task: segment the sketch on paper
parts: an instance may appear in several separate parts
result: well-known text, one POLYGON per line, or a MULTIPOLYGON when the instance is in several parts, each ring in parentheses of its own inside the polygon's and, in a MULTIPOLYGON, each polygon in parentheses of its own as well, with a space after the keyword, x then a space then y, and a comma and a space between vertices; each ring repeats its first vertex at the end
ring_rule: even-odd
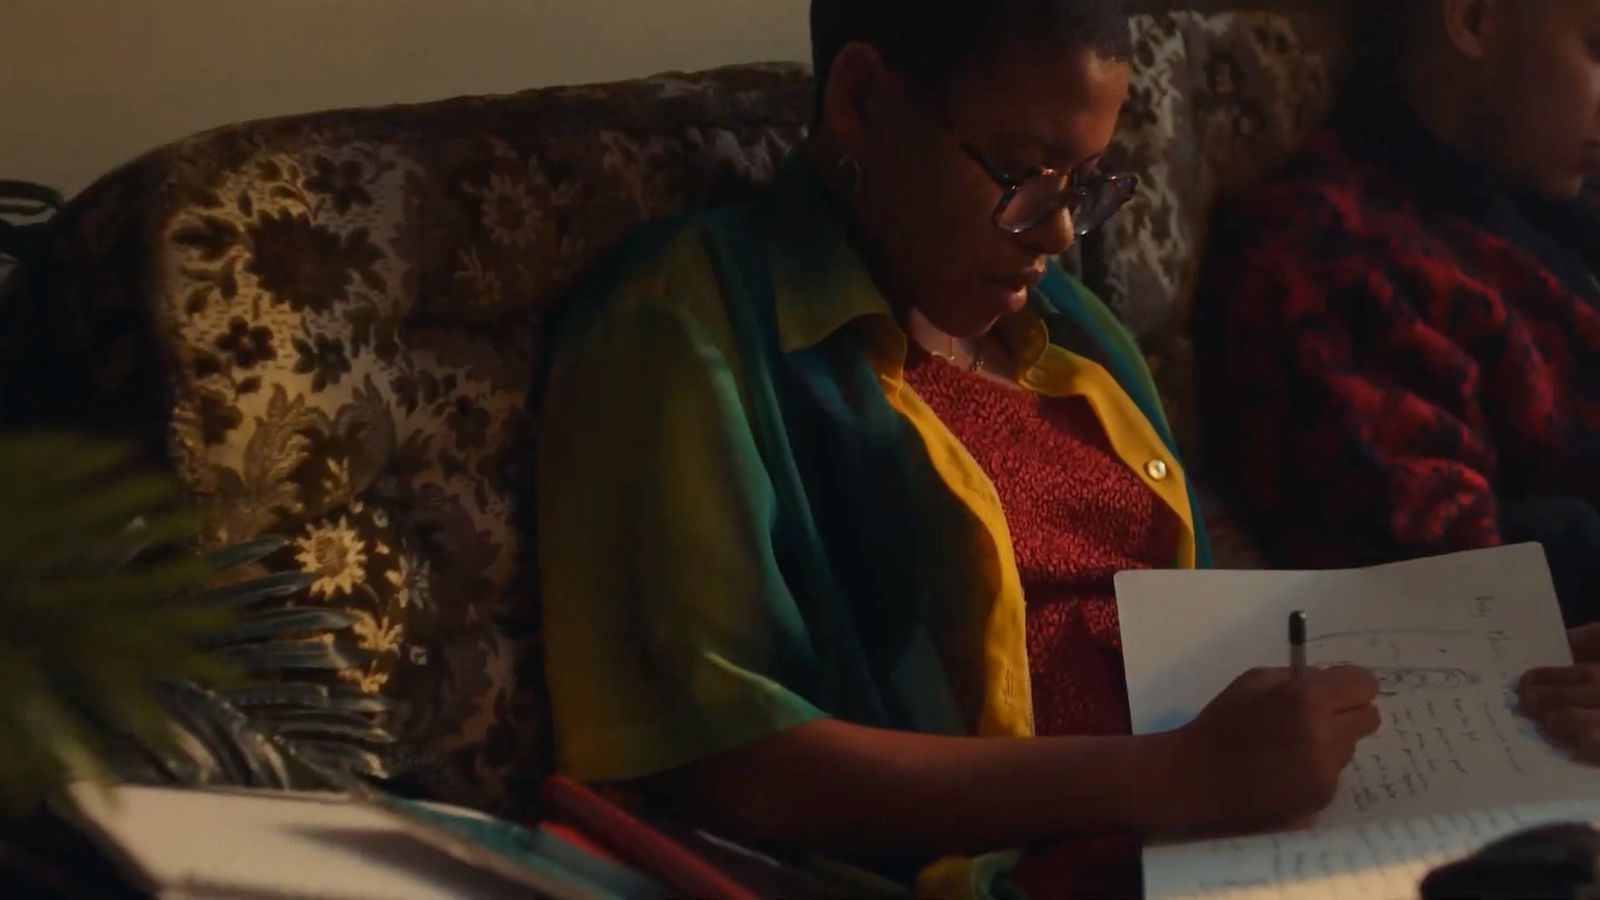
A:
POLYGON ((1433 691, 1446 691, 1470 689, 1482 684, 1482 677, 1478 672, 1458 667, 1437 667, 1433 668, 1393 666, 1369 668, 1379 681, 1381 695, 1394 695, 1433 691))
POLYGON ((1480 648, 1487 648, 1496 658, 1500 636, 1499 632, 1468 629, 1363 629, 1317 634, 1308 641, 1318 665, 1350 664, 1367 668, 1379 679, 1381 694, 1386 696, 1473 689, 1482 685, 1489 676, 1477 669, 1446 665, 1428 665, 1430 659, 1482 658, 1480 648))
POLYGON ((1485 673, 1454 667, 1430 665, 1430 661, 1452 659, 1481 658, 1503 659, 1504 634, 1495 630, 1457 629, 1383 629, 1379 628, 1331 632, 1315 635, 1308 640, 1309 654, 1317 665, 1328 665, 1338 661, 1370 668, 1380 674, 1388 693, 1475 687, 1484 681, 1485 673))

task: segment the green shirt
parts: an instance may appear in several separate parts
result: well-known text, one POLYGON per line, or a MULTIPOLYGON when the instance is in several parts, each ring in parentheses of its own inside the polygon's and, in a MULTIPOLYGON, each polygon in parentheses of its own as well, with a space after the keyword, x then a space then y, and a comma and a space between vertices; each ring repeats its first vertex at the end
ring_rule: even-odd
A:
MULTIPOLYGON (((698 214, 646 227, 608 260, 576 299, 555 351, 540 447, 539 540, 548 670, 560 768, 595 782, 630 779, 677 767, 825 715, 876 726, 933 733, 1029 734, 1032 727, 1022 600, 1003 515, 988 479, 899 377, 907 342, 836 220, 821 182, 797 155, 752 207, 698 214)), ((1146 478, 1188 527, 1176 563, 1205 563, 1205 541, 1152 384, 1132 340, 1099 301, 1053 266, 1025 317, 1000 327, 1032 361, 1018 381, 1044 393, 1086 393, 1119 454, 1138 472, 1147 457, 1169 461, 1162 479, 1146 478), (1049 343, 1047 335, 1071 329, 1096 339, 1104 367, 1049 343)))
MULTIPOLYGON (((827 715, 865 725, 928 733, 1025 736, 1033 733, 1023 598, 1003 511, 989 479, 902 378, 907 340, 839 225, 822 182, 796 155, 750 207, 700 213, 647 226, 609 257, 574 299, 553 354, 540 448, 538 535, 547 667, 559 767, 590 782, 628 780, 679 767, 827 715)), ((1170 507, 1183 526, 1174 565, 1207 564, 1206 538, 1148 371, 1132 339, 1099 301, 1053 264, 1025 312, 996 326, 1022 364, 1017 384, 1047 395, 1082 395, 1099 418, 1114 452, 1170 507), (1095 345, 1088 357, 1071 352, 1054 340, 1069 335, 1095 345)), ((975 890, 995 869, 947 860, 925 873, 923 888, 934 893, 975 890)))

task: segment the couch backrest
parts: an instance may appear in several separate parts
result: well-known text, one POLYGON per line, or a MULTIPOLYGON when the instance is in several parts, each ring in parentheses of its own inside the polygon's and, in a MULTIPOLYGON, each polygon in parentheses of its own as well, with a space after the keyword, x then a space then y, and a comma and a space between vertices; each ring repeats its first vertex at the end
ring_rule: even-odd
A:
POLYGON ((1219 197, 1242 189, 1274 168, 1323 117, 1329 105, 1342 48, 1342 12, 1333 4, 1317 9, 1308 4, 1298 12, 1164 12, 1135 16, 1133 76, 1129 99, 1105 166, 1139 173, 1142 188, 1128 206, 1079 248, 1082 274, 1139 337, 1150 357, 1180 444, 1194 451, 1192 355, 1187 332, 1192 295, 1209 218, 1219 197))
MULTIPOLYGON (((273 565, 315 573, 316 585, 292 604, 348 608, 360 621, 341 634, 311 635, 373 656, 300 676, 395 704, 376 717, 402 738, 398 748, 347 757, 386 771, 416 774, 435 795, 504 810, 543 769, 541 661, 528 513, 539 409, 531 400, 546 312, 599 253, 644 220, 739 193, 769 178, 777 161, 801 136, 812 106, 808 74, 798 66, 752 66, 588 88, 564 88, 402 107, 321 113, 225 128, 167 146, 100 181, 61 217, 51 301, 35 313, 41 353, 29 365, 50 403, 84 400, 100 418, 159 428, 152 437, 195 498, 211 507, 217 543, 280 530, 295 540, 273 565)), ((1320 61, 1297 57, 1297 35, 1281 18, 1166 14, 1136 18, 1137 76, 1116 156, 1147 179, 1139 201, 1080 253, 1085 273, 1147 343, 1181 425, 1186 397, 1182 327, 1200 226, 1217 189, 1274 156, 1316 116, 1326 80, 1320 61)))
POLYGON ((809 73, 797 66, 774 66, 392 108, 330 112, 223 128, 161 149, 93 186, 61 219, 54 269, 60 274, 39 338, 89 373, 79 380, 97 408, 163 426, 165 450, 191 494, 214 511, 211 539, 222 543, 280 530, 296 540, 274 565, 314 572, 319 580, 296 604, 348 608, 360 621, 346 633, 318 636, 375 655, 375 659, 302 676, 398 703, 381 718, 402 740, 380 758, 384 770, 416 774, 437 794, 465 802, 499 806, 542 769, 539 698, 540 665, 527 512, 537 413, 529 403, 543 336, 543 314, 603 249, 646 220, 743 191, 765 180, 810 119, 809 73))

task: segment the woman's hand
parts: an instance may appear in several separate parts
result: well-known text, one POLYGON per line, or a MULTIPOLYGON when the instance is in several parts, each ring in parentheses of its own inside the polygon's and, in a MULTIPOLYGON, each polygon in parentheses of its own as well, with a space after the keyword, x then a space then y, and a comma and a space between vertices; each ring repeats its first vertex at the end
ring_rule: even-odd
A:
POLYGON ((1600 664, 1600 623, 1595 623, 1568 630, 1568 636, 1574 658, 1577 664, 1600 664))
POLYGON ((1533 669, 1525 674, 1519 685, 1518 712, 1533 721, 1548 740, 1587 762, 1600 763, 1600 624, 1592 624, 1570 630, 1568 634, 1575 662, 1573 666, 1533 669))
POLYGON ((1283 826, 1325 808, 1335 798, 1340 774, 1354 756, 1357 743, 1379 729, 1382 719, 1373 703, 1380 688, 1375 676, 1361 668, 1307 669, 1304 680, 1296 680, 1287 669, 1258 669, 1239 677, 1178 733, 1192 792, 1188 795, 1182 831, 1231 831, 1283 826))

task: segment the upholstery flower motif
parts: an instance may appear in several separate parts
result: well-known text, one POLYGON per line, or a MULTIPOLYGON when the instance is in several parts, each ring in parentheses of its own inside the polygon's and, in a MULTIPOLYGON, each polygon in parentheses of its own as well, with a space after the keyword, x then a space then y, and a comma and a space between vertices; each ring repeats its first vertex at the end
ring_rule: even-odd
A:
POLYGON ((1239 61, 1225 53, 1219 53, 1206 62, 1205 69, 1206 85, 1213 98, 1218 101, 1235 98, 1242 94, 1243 74, 1239 61))
POLYGON ((463 451, 487 447, 487 434, 490 418, 489 412, 472 399, 465 397, 458 397, 446 417, 446 426, 454 434, 456 449, 463 451))
POLYGON ((312 392, 321 392, 329 385, 336 385, 352 368, 341 339, 317 334, 309 338, 295 338, 292 343, 299 357, 293 370, 299 374, 313 373, 312 392))
POLYGON ((480 198, 484 225, 491 238, 499 245, 512 249, 526 249, 534 244, 543 216, 535 206, 525 184, 500 173, 493 173, 480 198))
POLYGON ((365 579, 365 568, 367 561, 365 543, 344 516, 336 524, 324 523, 313 526, 308 534, 297 540, 298 551, 296 559, 302 570, 318 577, 309 590, 313 597, 330 598, 351 594, 365 579))
POLYGON ((374 201, 365 187, 362 166, 358 161, 347 160, 335 165, 329 158, 318 156, 313 163, 313 173, 304 183, 305 188, 313 193, 328 197, 336 211, 342 214, 346 213, 354 206, 370 206, 374 201))
POLYGON ((204 262, 218 262, 236 245, 239 229, 232 223, 215 215, 204 215, 196 222, 192 222, 174 231, 170 239, 176 244, 196 250, 204 262))
POLYGON ((403 553, 398 556, 398 567, 387 572, 385 578, 398 593, 403 606, 427 610, 431 605, 431 563, 425 560, 419 560, 411 554, 403 553))
MULTIPOLYGON (((321 486, 327 497, 334 497, 348 494, 351 483, 350 467, 348 457, 341 455, 327 457, 322 475, 321 486)), ((385 550, 380 542, 375 542, 372 550, 374 555, 383 555, 385 550)), ((351 512, 359 514, 359 510, 352 508, 351 512)))
POLYGON ((273 343, 273 334, 270 328, 263 326, 252 326, 245 318, 235 317, 230 322, 228 331, 215 339, 214 346, 221 353, 232 356, 236 366, 242 369, 252 369, 257 363, 276 359, 277 355, 273 343))
POLYGON ((370 287, 381 287, 381 282, 372 267, 383 256, 364 229, 357 229, 341 237, 330 229, 314 224, 306 214, 284 211, 260 218, 247 229, 253 249, 246 269, 259 279, 263 288, 298 312, 306 310, 325 312, 347 299, 352 276, 358 274, 370 287))
MULTIPOLYGON (((402 737, 394 755, 402 771, 451 801, 514 812, 513 777, 545 771, 540 715, 521 716, 520 701, 537 711, 544 701, 513 681, 512 653, 537 660, 539 638, 533 609, 511 634, 494 613, 510 591, 522 591, 515 516, 530 494, 500 485, 510 435, 534 433, 500 421, 527 390, 528 353, 508 332, 534 333, 556 297, 548 286, 568 280, 630 223, 663 213, 703 189, 701 166, 679 164, 691 152, 684 129, 706 133, 703 158, 742 181, 770 169, 766 158, 799 138, 811 106, 805 76, 793 71, 648 82, 643 90, 603 88, 462 106, 317 114, 290 128, 248 126, 192 140, 101 184, 80 211, 69 292, 110 346, 130 316, 149 311, 148 281, 128 276, 128 246, 146 247, 171 278, 172 299, 182 305, 172 348, 117 344, 92 362, 138 350, 122 368, 133 372, 149 352, 176 357, 183 394, 149 396, 152 411, 177 401, 173 425, 184 485, 220 501, 218 530, 237 539, 279 527, 296 527, 281 564, 311 570, 311 604, 363 609, 359 638, 373 646, 399 645, 394 653, 329 674, 330 683, 369 695, 389 694, 405 708, 376 717, 402 737), (492 330, 493 345, 444 363, 429 345, 412 352, 398 328, 412 306, 395 298, 415 300, 419 346, 439 332, 492 330), (551 104, 638 147, 609 170, 590 127, 548 130, 515 125, 543 117, 551 104), (384 414, 398 420, 393 447, 370 453, 366 445, 388 442, 357 387, 368 377, 395 392, 384 414), (153 180, 172 188, 170 224, 156 232, 143 202, 153 180), (403 135, 460 129, 452 150, 412 153, 403 135), (586 189, 598 178, 616 184, 589 203, 586 189), (351 492, 371 479, 370 498, 363 512, 351 492)), ((144 379, 106 378, 117 400, 144 401, 144 379)), ((356 629, 325 637, 355 646, 356 629)))
POLYGON ((389 675, 385 668, 373 664, 363 668, 347 669, 341 670, 337 673, 340 680, 351 683, 358 692, 368 695, 375 695, 380 693, 389 680, 389 675))
POLYGON ((1244 139, 1259 137, 1267 133, 1267 124, 1265 118, 1255 104, 1242 103, 1236 111, 1232 119, 1232 125, 1239 138, 1244 139))
POLYGON ((201 394, 198 412, 199 425, 202 438, 207 446, 218 446, 227 442, 228 434, 242 424, 243 417, 237 406, 225 395, 212 391, 206 391, 201 394))
POLYGON ((360 610, 350 610, 357 620, 350 626, 357 639, 357 643, 362 649, 384 654, 398 654, 401 644, 401 637, 404 631, 402 623, 392 621, 387 614, 380 618, 360 610))
POLYGON ((466 283, 471 295, 471 301, 474 305, 485 308, 495 308, 501 303, 503 296, 502 282, 496 272, 484 265, 479 257, 476 248, 471 248, 459 255, 461 266, 454 274, 455 279, 466 283))
POLYGON ((409 372, 402 369, 391 378, 390 389, 399 408, 409 413, 415 413, 420 403, 420 384, 419 379, 409 372))
POLYGON ((1151 85, 1134 82, 1130 86, 1123 113, 1119 120, 1126 131, 1154 129, 1160 127, 1162 123, 1157 107, 1157 97, 1151 85))

